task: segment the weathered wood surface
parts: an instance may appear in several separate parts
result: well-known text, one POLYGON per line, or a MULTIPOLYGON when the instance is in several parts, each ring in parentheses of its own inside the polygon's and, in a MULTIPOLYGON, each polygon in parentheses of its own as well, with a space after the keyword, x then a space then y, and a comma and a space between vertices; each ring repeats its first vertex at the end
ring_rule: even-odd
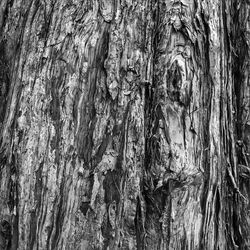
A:
POLYGON ((246 0, 184 0, 180 1, 160 0, 1 0, 0 5, 0 226, 0 249, 186 249, 190 250, 201 249, 250 249, 250 167, 250 122, 249 113, 250 85, 249 81, 250 3, 246 0))

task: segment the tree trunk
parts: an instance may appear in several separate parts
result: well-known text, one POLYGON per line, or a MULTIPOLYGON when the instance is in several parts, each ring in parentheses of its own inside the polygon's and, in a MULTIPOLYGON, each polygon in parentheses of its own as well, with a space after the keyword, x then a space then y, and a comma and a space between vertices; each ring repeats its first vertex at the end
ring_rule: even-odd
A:
POLYGON ((1 0, 0 5, 0 238, 0 249, 87 249, 140 249, 235 250, 250 249, 250 117, 249 49, 250 37, 250 4, 248 0, 87 0, 1 0))

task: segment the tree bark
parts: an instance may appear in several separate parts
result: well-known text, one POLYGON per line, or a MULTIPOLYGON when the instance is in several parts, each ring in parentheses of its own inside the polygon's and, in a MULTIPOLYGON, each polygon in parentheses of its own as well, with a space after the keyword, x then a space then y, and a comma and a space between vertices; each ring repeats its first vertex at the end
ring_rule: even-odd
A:
POLYGON ((158 0, 5 0, 1 0, 0 5, 0 239, 0 249, 136 249, 241 250, 250 249, 250 117, 249 49, 250 37, 250 4, 248 0, 158 0))

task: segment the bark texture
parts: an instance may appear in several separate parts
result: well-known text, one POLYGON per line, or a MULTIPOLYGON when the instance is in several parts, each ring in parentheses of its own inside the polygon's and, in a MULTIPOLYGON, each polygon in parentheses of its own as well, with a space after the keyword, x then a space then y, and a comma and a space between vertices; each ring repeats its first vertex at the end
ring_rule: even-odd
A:
POLYGON ((0 243, 0 249, 82 249, 130 249, 245 250, 250 249, 250 104, 249 62, 250 30, 250 4, 248 0, 68 0, 1 0, 0 5, 0 243))

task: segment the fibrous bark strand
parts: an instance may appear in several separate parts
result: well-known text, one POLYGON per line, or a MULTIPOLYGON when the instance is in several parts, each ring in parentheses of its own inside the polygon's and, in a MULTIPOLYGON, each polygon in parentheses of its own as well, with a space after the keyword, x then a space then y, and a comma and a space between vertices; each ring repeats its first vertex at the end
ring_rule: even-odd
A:
POLYGON ((0 4, 0 228, 0 249, 213 249, 246 249, 250 248, 249 213, 249 164, 250 132, 249 109, 249 6, 248 1, 152 0, 121 1, 95 0, 50 1, 46 0, 2 0, 0 4))

